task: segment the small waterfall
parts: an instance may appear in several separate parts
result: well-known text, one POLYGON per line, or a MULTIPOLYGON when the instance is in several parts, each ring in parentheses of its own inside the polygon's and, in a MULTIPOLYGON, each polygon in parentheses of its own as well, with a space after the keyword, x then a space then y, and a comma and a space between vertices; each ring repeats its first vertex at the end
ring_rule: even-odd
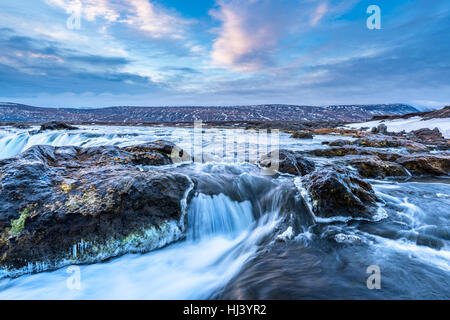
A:
POLYGON ((218 235, 231 236, 233 237, 242 233, 245 229, 249 227, 254 220, 252 210, 252 206, 249 200, 241 202, 232 201, 231 199, 223 194, 210 196, 201 193, 192 199, 188 214, 187 240, 198 240, 208 238, 218 235))
POLYGON ((97 133, 95 127, 90 128, 85 128, 81 130, 69 131, 62 130, 60 131, 52 131, 38 132, 36 127, 34 131, 18 130, 0 130, 0 159, 3 159, 15 156, 33 146, 38 145, 63 146, 92 147, 98 146, 113 145, 123 146, 127 145, 143 143, 157 139, 152 132, 138 136, 129 132, 121 133, 122 128, 112 129, 108 129, 113 132, 97 133))

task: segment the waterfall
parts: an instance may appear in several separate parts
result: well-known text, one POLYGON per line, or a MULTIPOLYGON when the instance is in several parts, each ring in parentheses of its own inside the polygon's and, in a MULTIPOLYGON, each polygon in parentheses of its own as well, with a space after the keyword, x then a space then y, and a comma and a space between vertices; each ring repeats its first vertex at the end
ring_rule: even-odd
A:
POLYGON ((81 282, 81 290, 69 290, 66 285, 66 280, 70 275, 65 268, 50 272, 25 275, 15 279, 6 278, 0 281, 0 299, 115 299, 202 299, 211 297, 221 288, 227 284, 256 253, 262 240, 272 234, 277 224, 277 214, 267 213, 256 221, 253 216, 253 209, 250 201, 246 200, 241 202, 235 201, 223 194, 209 195, 199 193, 191 200, 187 213, 187 239, 145 254, 130 254, 99 264, 80 266, 81 282))
POLYGON ((187 238, 190 240, 196 240, 214 237, 215 235, 232 236, 236 236, 250 226, 253 221, 252 205, 248 200, 241 202, 233 201, 223 194, 210 196, 204 194, 200 194, 191 201, 188 217, 187 238))

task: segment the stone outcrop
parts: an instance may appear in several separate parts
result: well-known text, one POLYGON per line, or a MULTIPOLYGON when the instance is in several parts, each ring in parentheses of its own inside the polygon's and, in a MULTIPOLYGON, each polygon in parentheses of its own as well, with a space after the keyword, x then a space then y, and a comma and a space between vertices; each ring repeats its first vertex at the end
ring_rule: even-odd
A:
POLYGON ((184 175, 153 169, 144 169, 138 165, 159 165, 171 163, 170 154, 175 146, 168 142, 158 141, 153 143, 123 148, 109 146, 88 148, 66 147, 34 146, 16 157, 0 161, 0 274, 18 274, 24 271, 37 271, 55 268, 68 263, 79 262, 94 262, 129 252, 141 252, 154 249, 181 238, 184 230, 183 206, 192 187, 192 181, 184 175))
POLYGON ((71 125, 67 124, 63 122, 56 121, 52 121, 41 125, 39 132, 41 132, 49 130, 77 130, 78 128, 71 125))
POLYGON ((372 219, 376 216, 378 208, 377 203, 378 199, 370 184, 362 179, 359 175, 343 167, 332 165, 328 165, 302 177, 303 185, 307 191, 312 203, 312 209, 316 216, 326 218, 338 216, 372 219))
POLYGON ((311 172, 315 169, 315 165, 313 161, 306 159, 302 153, 293 151, 285 150, 279 150, 273 152, 278 152, 278 163, 274 164, 271 162, 276 161, 276 157, 272 157, 272 152, 263 157, 260 162, 260 166, 267 167, 277 168, 277 171, 294 175, 305 175, 311 172))

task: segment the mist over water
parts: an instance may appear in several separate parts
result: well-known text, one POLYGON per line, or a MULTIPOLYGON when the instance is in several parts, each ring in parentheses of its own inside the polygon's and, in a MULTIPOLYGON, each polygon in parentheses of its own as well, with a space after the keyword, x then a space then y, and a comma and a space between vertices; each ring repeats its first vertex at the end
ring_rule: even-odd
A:
MULTIPOLYGON (((285 175, 273 178, 261 175, 259 168, 251 163, 241 163, 229 154, 224 158, 213 154, 215 137, 222 136, 232 129, 203 129, 208 138, 203 143, 205 153, 211 152, 211 157, 204 157, 206 162, 166 166, 160 169, 175 171, 188 175, 197 182, 197 192, 188 205, 186 237, 181 241, 145 254, 129 254, 100 263, 80 266, 81 290, 68 289, 67 280, 71 275, 66 267, 55 271, 0 279, 0 299, 195 299, 218 298, 265 298, 372 299, 411 298, 450 299, 450 180, 445 178, 403 182, 371 180, 374 190, 383 201, 380 205, 388 215, 380 221, 315 221, 297 202, 301 192, 293 177, 285 175), (381 268, 382 290, 369 290, 366 285, 367 275, 366 270, 369 265, 377 265, 381 268), (280 241, 280 236, 288 234, 289 226, 294 234, 290 242, 280 241), (300 217, 295 222, 292 216, 300 217)), ((189 150, 193 129, 157 127, 113 127, 89 126, 73 131, 30 133, 28 129, 0 128, 0 159, 14 156, 34 145, 43 144, 58 146, 73 145, 83 147, 106 145, 126 146, 162 139, 171 141, 189 150)), ((291 139, 288 134, 279 133, 280 148, 299 150, 323 148, 322 142, 343 137, 317 136, 310 140, 291 139)), ((314 159, 319 166, 329 161, 325 159, 314 159)), ((254 141, 254 133, 248 130, 249 142, 254 141)))

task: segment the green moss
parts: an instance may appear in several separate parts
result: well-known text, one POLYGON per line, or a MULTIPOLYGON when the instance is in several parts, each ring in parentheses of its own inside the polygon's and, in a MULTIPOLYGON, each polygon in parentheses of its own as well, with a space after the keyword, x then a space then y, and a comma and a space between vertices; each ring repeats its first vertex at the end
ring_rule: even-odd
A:
POLYGON ((30 214, 30 210, 31 209, 27 208, 20 212, 20 214, 19 218, 15 220, 11 220, 10 225, 11 223, 11 227, 9 231, 11 234, 16 235, 23 231, 25 222, 28 217, 30 214))

